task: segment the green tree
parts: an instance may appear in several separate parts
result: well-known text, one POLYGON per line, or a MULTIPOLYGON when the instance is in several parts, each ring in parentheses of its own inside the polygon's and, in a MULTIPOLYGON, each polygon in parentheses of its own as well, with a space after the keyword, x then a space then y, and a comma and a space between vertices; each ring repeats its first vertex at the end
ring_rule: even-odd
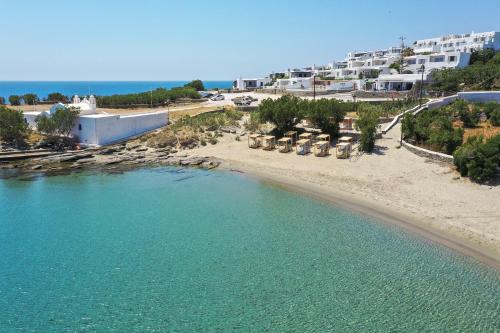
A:
POLYGON ((50 101, 55 103, 59 102, 63 103, 67 103, 68 102, 68 98, 64 95, 58 92, 52 92, 54 93, 49 93, 47 97, 47 101, 50 101))
POLYGON ((47 135, 52 136, 69 136, 75 124, 80 112, 78 108, 71 107, 69 108, 58 108, 53 114, 49 116, 43 113, 35 119, 37 126, 38 131, 47 135))
POLYGON ((189 83, 185 84, 184 87, 188 88, 192 88, 196 90, 197 91, 204 91, 205 89, 203 82, 200 80, 194 80, 189 83))
POLYGON ((5 105, 5 101, 6 102, 4 97, 0 96, 0 105, 5 105))
POLYGON ((296 125, 303 115, 304 105, 301 105, 304 101, 297 97, 288 95, 285 95, 275 100, 269 98, 262 101, 259 107, 259 116, 261 121, 273 123, 276 127, 278 133, 282 134, 286 131, 293 129, 293 126, 296 125))
POLYGON ((356 129, 361 132, 360 139, 360 150, 367 152, 372 152, 375 146, 378 125, 379 113, 376 108, 369 108, 362 111, 364 112, 359 112, 358 119, 355 124, 356 129))
POLYGON ((415 53, 413 49, 414 48, 408 47, 407 47, 403 49, 402 52, 403 57, 409 57, 415 55, 415 53))
POLYGON ((13 106, 19 106, 21 104, 22 98, 20 96, 16 95, 10 95, 8 99, 9 99, 9 104, 13 106))
POLYGON ((39 102, 39 99, 37 95, 32 93, 28 93, 28 94, 23 95, 23 97, 22 97, 25 104, 29 105, 33 105, 38 102, 39 102))
POLYGON ((344 118, 346 114, 346 109, 342 103, 334 99, 320 99, 318 100, 309 101, 305 100, 299 105, 305 109, 302 113, 308 117, 315 127, 320 128, 323 133, 327 133, 333 136, 338 136, 339 128, 339 124, 344 118))
POLYGON ((8 108, 4 106, 0 106, 0 139, 7 142, 18 142, 22 140, 28 133, 28 126, 23 117, 23 113, 8 108))

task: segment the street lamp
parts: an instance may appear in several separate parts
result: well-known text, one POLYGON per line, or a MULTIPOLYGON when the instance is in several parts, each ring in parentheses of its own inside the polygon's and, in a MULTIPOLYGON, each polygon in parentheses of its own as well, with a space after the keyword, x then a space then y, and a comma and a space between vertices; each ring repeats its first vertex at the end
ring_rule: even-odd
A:
POLYGON ((424 79, 424 75, 425 67, 423 63, 420 68, 421 72, 420 92, 419 99, 420 97, 420 106, 422 105, 423 89, 424 79))

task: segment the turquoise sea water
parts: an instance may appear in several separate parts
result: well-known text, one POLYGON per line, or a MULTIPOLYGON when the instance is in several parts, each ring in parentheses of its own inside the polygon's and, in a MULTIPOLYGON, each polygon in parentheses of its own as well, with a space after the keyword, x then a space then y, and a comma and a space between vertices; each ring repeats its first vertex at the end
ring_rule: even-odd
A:
MULTIPOLYGON (((22 95, 28 93, 35 93, 41 98, 45 98, 50 93, 59 92, 66 96, 95 94, 94 95, 103 95, 122 94, 143 92, 158 88, 166 88, 181 87, 189 81, 0 81, 0 96, 7 100, 9 95, 22 95)), ((232 87, 232 81, 204 81, 204 84, 207 89, 214 88, 226 89, 232 87)))
POLYGON ((111 175, 85 174, 44 178, 34 181, 0 180, 0 332, 227 332, 432 332, 494 332, 500 330, 500 273, 478 262, 393 227, 296 194, 287 192, 238 175, 221 172, 156 168, 111 175))

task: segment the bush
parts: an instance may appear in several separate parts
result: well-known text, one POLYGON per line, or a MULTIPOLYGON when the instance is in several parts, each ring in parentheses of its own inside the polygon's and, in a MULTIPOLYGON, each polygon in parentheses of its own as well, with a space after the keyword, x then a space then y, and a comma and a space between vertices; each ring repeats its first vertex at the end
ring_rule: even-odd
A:
POLYGON ((250 116, 249 120, 246 121, 244 125, 246 130, 253 132, 256 132, 260 127, 260 123, 259 112, 252 112, 250 115, 250 116))
POLYGON ((462 90, 490 90, 500 88, 500 52, 493 54, 495 51, 480 51, 473 53, 471 59, 471 65, 464 68, 451 68, 433 71, 433 82, 431 86, 433 90, 440 92, 456 92, 462 90))
POLYGON ((469 176, 474 181, 480 183, 488 182, 496 177, 497 169, 500 165, 500 134, 491 138, 483 144, 483 137, 481 136, 471 138, 461 147, 456 150, 453 155, 454 159, 454 163, 462 176, 469 176))
POLYGON ((500 126, 500 110, 498 107, 497 109, 492 112, 491 111, 490 117, 490 121, 493 126, 500 126))
POLYGON ((18 142, 24 139, 28 132, 28 126, 24 119, 22 112, 15 111, 3 106, 0 106, 0 139, 7 142, 18 142))
POLYGON ((21 105, 22 98, 20 97, 22 96, 14 95, 10 95, 8 99, 9 100, 9 104, 13 106, 17 106, 21 105))
POLYGON ((479 113, 475 107, 473 107, 473 111, 469 110, 469 104, 465 101, 460 99, 453 102, 449 107, 453 109, 455 113, 460 119, 464 123, 464 127, 471 128, 475 127, 477 125, 479 113))
POLYGON ((367 152, 372 152, 374 148, 377 132, 379 114, 376 108, 372 108, 359 113, 359 117, 355 124, 357 130, 361 131, 360 140, 360 150, 367 152))
POLYGON ((434 150, 448 154, 452 154, 455 149, 462 143, 463 135, 463 130, 459 128, 453 128, 454 108, 449 106, 423 111, 416 116, 406 114, 403 123, 403 134, 406 139, 414 140, 418 144, 426 144, 431 145, 434 150))
POLYGON ((184 87, 188 88, 192 88, 196 90, 197 91, 204 91, 205 89, 203 82, 200 80, 194 80, 189 83, 185 84, 184 87))

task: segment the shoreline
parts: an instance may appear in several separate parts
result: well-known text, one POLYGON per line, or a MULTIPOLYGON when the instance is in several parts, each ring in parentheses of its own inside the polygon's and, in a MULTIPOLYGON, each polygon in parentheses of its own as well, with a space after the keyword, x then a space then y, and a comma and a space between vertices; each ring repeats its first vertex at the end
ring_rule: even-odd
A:
MULTIPOLYGON (((152 158, 149 163, 145 163, 143 158, 128 160, 126 159, 111 163, 106 160, 99 162, 83 163, 77 167, 69 166, 59 168, 54 172, 17 169, 19 173, 14 177, 23 176, 22 179, 36 179, 41 173, 45 176, 60 175, 87 170, 103 172, 131 171, 146 167, 195 167, 207 169, 217 169, 224 172, 237 173, 268 185, 314 199, 369 218, 374 218, 380 223, 398 227, 402 229, 437 245, 444 246, 465 256, 473 258, 491 267, 500 270, 500 257, 495 249, 464 238, 462 234, 434 227, 431 221, 424 218, 417 218, 404 211, 398 211, 392 207, 383 206, 381 203, 368 200, 328 186, 310 182, 293 176, 273 173, 267 168, 262 168, 248 162, 244 162, 204 155, 200 156, 189 154, 165 154, 163 159, 152 158)), ((118 156, 110 155, 113 160, 118 156)))
POLYGON ((217 169, 228 172, 235 172, 272 186, 330 204, 357 214, 376 219, 380 223, 398 227, 417 236, 429 241, 437 245, 446 247, 467 257, 473 258, 493 268, 500 270, 500 258, 497 252, 492 249, 473 242, 468 241, 456 234, 451 232, 444 232, 438 228, 434 228, 429 222, 424 219, 417 219, 407 214, 399 212, 376 203, 352 196, 342 192, 326 188, 289 177, 278 176, 254 168, 244 163, 239 163, 232 161, 222 160, 222 164, 217 169))

